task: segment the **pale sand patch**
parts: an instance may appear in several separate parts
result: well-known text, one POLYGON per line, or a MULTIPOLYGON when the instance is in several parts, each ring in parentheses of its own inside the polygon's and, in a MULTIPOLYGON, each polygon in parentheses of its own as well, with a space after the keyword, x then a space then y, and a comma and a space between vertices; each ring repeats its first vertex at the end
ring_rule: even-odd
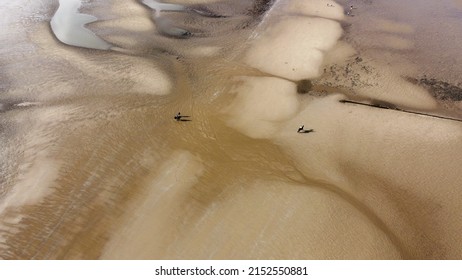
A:
MULTIPOLYGON (((20 107, 27 107, 36 106, 42 104, 39 102, 20 102, 22 103, 15 104, 15 106, 20 107)), ((1 106, 1 103, 0 105, 1 106)), ((0 108, 1 110, 1 107, 0 108)))
POLYGON ((313 185, 300 185, 283 182, 258 180, 245 185, 237 185, 230 187, 220 200, 203 210, 197 221, 187 221, 181 226, 182 230, 163 258, 172 259, 180 258, 185 259, 354 259, 399 258, 399 254, 393 247, 385 235, 371 224, 360 212, 336 195, 313 185))
POLYGON ((339 23, 335 21, 321 18, 313 18, 295 17, 285 17, 277 19, 273 18, 271 24, 265 24, 264 28, 251 43, 250 47, 245 56, 245 62, 250 65, 270 74, 283 77, 288 79, 297 80, 315 77, 319 75, 319 68, 322 63, 323 56, 323 52, 334 46, 342 31, 339 23))
MULTIPOLYGON (((55 143, 53 136, 49 133, 50 127, 58 125, 63 121, 68 120, 75 108, 69 107, 54 108, 38 109, 33 111, 33 123, 34 127, 23 136, 24 140, 24 148, 22 156, 22 164, 18 166, 16 181, 9 192, 7 196, 0 200, 0 214, 9 208, 35 204, 39 202, 52 192, 52 187, 59 174, 60 162, 54 159, 49 156, 49 148, 55 143)), ((26 127, 31 127, 31 120, 29 115, 19 114, 14 121, 21 123, 26 127)))
POLYGON ((146 16, 146 6, 137 0, 125 1, 127 0, 119 0, 117 1, 111 1, 110 9, 111 13, 117 15, 121 18, 125 17, 142 18, 146 16))
POLYGON ((62 42, 69 45, 95 49, 108 50, 111 48, 111 44, 101 39, 85 27, 86 24, 96 21, 98 19, 91 15, 78 13, 81 5, 81 0, 60 0, 58 9, 53 16, 50 22, 51 29, 57 38, 62 42))
POLYGON ((151 62, 141 57, 134 57, 130 59, 131 63, 130 71, 126 74, 121 74, 120 77, 121 79, 123 76, 128 77, 134 82, 133 91, 139 93, 159 95, 165 95, 170 93, 172 86, 170 78, 166 73, 156 68, 156 66, 151 62))
POLYGON ((237 95, 229 107, 224 111, 232 117, 228 124, 232 127, 238 129, 253 138, 264 138, 274 134, 278 127, 280 122, 290 119, 297 111, 299 104, 296 94, 296 86, 294 83, 277 78, 263 77, 240 77, 236 89, 237 95))
POLYGON ((51 187, 54 181, 58 176, 60 163, 54 160, 50 159, 45 155, 39 154, 41 155, 36 156, 32 164, 24 164, 19 168, 27 170, 25 173, 20 173, 17 179, 17 183, 13 187, 11 191, 4 199, 0 200, 0 213, 3 213, 8 207, 17 207, 35 204, 39 202, 49 194, 51 193, 51 187))
MULTIPOLYGON (((122 48, 121 52, 124 52, 124 50, 131 50, 136 49, 139 44, 139 40, 136 36, 124 35, 119 35, 115 34, 117 35, 108 35, 104 36, 105 39, 122 48)), ((117 48, 113 49, 114 50, 118 50, 117 48)))
POLYGON ((61 126, 65 123, 78 116, 79 108, 72 106, 57 106, 55 107, 45 107, 33 109, 29 108, 29 114, 19 114, 15 115, 14 121, 19 124, 24 129, 22 137, 21 147, 22 153, 19 159, 21 163, 15 171, 15 182, 5 197, 0 200, 0 215, 11 208, 15 208, 27 205, 37 204, 43 200, 48 195, 52 193, 55 182, 59 177, 59 173, 62 163, 51 155, 53 149, 56 144, 56 135, 53 134, 53 130, 61 126))
POLYGON ((135 32, 154 30, 154 24, 151 19, 150 9, 137 0, 126 1, 122 0, 115 0, 104 7, 104 12, 103 17, 107 17, 109 19, 103 19, 90 24, 91 27, 95 29, 101 28, 110 29, 120 29, 135 32))
POLYGON ((203 56, 213 56, 218 54, 222 48, 221 47, 211 46, 200 46, 194 48, 188 49, 188 54, 194 56, 202 57, 203 56))
MULTIPOLYGON (((447 185, 461 176, 456 170, 460 167, 453 163, 448 166, 434 166, 434 161, 422 162, 418 164, 429 164, 418 169, 415 165, 418 156, 440 155, 438 161, 456 163, 457 159, 462 132, 458 123, 424 116, 413 115, 392 110, 385 110, 341 103, 337 101, 346 97, 342 95, 333 95, 310 101, 297 116, 282 126, 281 134, 275 138, 279 141, 292 142, 297 146, 288 145, 300 154, 292 154, 298 158, 309 157, 313 160, 303 162, 311 169, 316 170, 316 174, 334 175, 338 173, 332 166, 339 166, 336 162, 341 157, 349 160, 350 165, 356 162, 364 166, 360 169, 371 169, 377 172, 385 172, 382 177, 398 180, 411 180, 424 181, 433 186, 443 182, 447 185), (306 128, 313 128, 316 132, 306 135, 300 135, 294 134, 299 123, 304 123, 306 128), (398 159, 402 164, 402 168, 394 170, 398 159), (441 171, 441 175, 448 171, 444 178, 437 176, 437 170, 441 171), (416 173, 416 176, 409 177, 409 173, 416 173), (298 149, 300 145, 304 145, 304 149, 298 149), (362 152, 357 152, 359 146, 362 152), (407 169, 416 169, 411 172, 407 169)), ((420 185, 415 182, 406 182, 411 186, 420 185)), ((335 183, 341 185, 343 181, 335 181, 335 183)))
POLYGON ((146 179, 145 186, 145 192, 137 203, 126 210, 126 215, 121 225, 114 233, 112 237, 106 245, 105 249, 101 257, 103 259, 149 259, 159 257, 172 241, 178 238, 175 228, 180 217, 176 217, 177 213, 182 213, 178 210, 183 208, 180 202, 188 196, 189 190, 197 181, 197 179, 202 173, 204 168, 202 162, 187 151, 177 151, 166 161, 158 171, 153 171, 153 174, 146 179))
POLYGON ((150 48, 155 40, 152 35, 156 32, 156 26, 152 19, 151 10, 140 2, 134 1, 113 1, 99 11, 102 18, 107 17, 108 19, 98 21, 90 24, 90 29, 104 39, 116 45, 112 50, 124 53, 136 55, 140 50, 145 48, 148 44, 150 48))
POLYGON ((152 20, 150 19, 144 14, 139 15, 135 15, 128 17, 119 18, 111 20, 100 21, 93 23, 90 25, 92 29, 104 28, 108 29, 111 28, 119 30, 122 30, 130 32, 142 32, 155 30, 155 26, 152 20))
POLYGON ((323 63, 322 67, 326 67, 334 64, 339 62, 340 61, 345 61, 350 57, 357 55, 357 52, 350 44, 343 41, 338 41, 332 49, 329 52, 328 51, 324 57, 323 63))

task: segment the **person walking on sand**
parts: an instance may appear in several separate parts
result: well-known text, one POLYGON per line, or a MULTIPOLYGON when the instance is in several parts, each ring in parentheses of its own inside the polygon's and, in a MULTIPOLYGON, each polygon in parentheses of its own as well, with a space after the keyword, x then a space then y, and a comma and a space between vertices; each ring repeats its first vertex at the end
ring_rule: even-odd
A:
POLYGON ((177 121, 180 121, 182 116, 181 117, 181 113, 179 112, 175 115, 174 119, 177 121))
POLYGON ((302 125, 298 128, 297 132, 300 133, 304 131, 304 125, 302 125))

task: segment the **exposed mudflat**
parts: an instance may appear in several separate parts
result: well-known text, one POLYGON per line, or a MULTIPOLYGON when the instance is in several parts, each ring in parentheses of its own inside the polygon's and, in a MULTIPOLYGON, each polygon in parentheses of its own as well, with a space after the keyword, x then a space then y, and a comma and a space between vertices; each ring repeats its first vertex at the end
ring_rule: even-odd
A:
POLYGON ((56 14, 61 1, 4 2, 5 16, 0 23, 0 216, 0 259, 460 259, 462 221, 457 214, 462 211, 462 123, 449 118, 460 119, 462 57, 458 42, 462 37, 461 28, 454 24, 462 13, 460 1, 421 1, 418 6, 411 1, 348 1, 300 0, 252 1, 174 0, 166 2, 125 0, 72 2, 79 8, 56 14), (176 121, 174 117, 180 111, 184 121, 176 121), (296 133, 301 124, 307 133, 296 133))

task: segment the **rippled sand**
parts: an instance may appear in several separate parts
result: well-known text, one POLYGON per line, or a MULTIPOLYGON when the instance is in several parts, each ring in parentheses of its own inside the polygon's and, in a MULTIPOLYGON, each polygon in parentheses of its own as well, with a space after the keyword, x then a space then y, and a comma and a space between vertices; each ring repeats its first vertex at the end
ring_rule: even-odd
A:
MULTIPOLYGON (((462 258, 460 209, 462 173, 462 122, 403 112, 391 108, 460 119, 460 64, 440 66, 432 62, 455 60, 460 51, 445 43, 445 52, 433 52, 433 41, 421 39, 425 31, 442 37, 460 34, 461 30, 426 29, 412 12, 395 12, 398 7, 408 7, 410 1, 354 1, 353 17, 344 15, 351 2, 311 0, 249 1, 169 1, 190 8, 189 12, 162 12, 160 16, 138 1, 119 0, 86 2, 79 11, 99 18, 87 26, 95 34, 116 47, 111 51, 87 49, 62 44, 53 34, 49 24, 59 2, 43 0, 28 6, 15 2, 3 4, 7 12, 0 33, 0 126, 0 259, 455 259, 462 258), (338 102, 345 99, 382 105, 382 108, 338 102), (177 122, 172 117, 179 111, 189 117, 177 122), (295 132, 304 123, 307 133, 295 132), (179 28, 191 33, 178 35, 179 28)), ((435 10, 434 21, 451 24, 450 11, 458 1, 446 1, 439 7, 427 2, 418 9, 422 13, 435 10)))

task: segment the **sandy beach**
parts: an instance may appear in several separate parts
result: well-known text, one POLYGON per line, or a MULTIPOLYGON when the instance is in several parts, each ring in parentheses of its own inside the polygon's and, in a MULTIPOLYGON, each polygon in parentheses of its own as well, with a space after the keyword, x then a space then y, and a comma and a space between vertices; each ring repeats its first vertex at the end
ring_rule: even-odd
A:
POLYGON ((60 1, 43 0, 21 6, 22 1, 2 3, 6 16, 0 24, 0 141, 0 259, 461 259, 462 195, 462 67, 460 43, 462 36, 460 0, 423 1, 417 6, 410 1, 355 0, 351 1, 308 0, 241 1, 186 0, 156 1, 116 0, 72 1, 73 6, 64 7, 60 1), (177 122, 173 117, 178 111, 183 117, 177 122))

